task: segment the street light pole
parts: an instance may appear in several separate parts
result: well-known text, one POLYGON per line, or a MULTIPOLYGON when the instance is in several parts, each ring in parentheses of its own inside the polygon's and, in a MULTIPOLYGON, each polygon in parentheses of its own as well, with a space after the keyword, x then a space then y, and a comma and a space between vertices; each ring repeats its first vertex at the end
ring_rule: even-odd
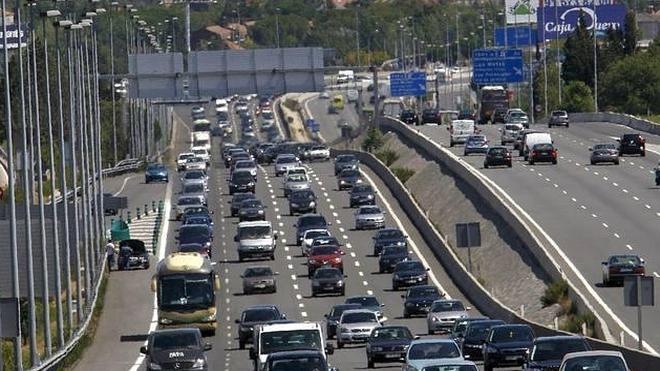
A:
POLYGON ((280 37, 279 20, 279 16, 280 8, 276 8, 276 46, 278 50, 280 47, 280 37))
MULTIPOLYGON (((598 101, 598 72, 597 49, 597 17, 594 16, 592 25, 593 31, 593 47, 594 69, 594 109, 596 113, 599 112, 598 101)), ((593 14, 597 14, 597 5, 595 0, 593 2, 593 14)))

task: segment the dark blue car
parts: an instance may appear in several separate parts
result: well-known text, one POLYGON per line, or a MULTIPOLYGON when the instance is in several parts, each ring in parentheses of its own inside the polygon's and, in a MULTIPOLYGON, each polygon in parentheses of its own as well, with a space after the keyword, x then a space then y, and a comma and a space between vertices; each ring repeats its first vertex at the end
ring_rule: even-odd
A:
POLYGON ((407 349, 414 337, 408 328, 404 326, 383 326, 374 329, 367 340, 366 350, 367 356, 367 368, 374 368, 375 362, 399 362, 403 360, 406 354, 407 349))
POLYGON ((182 225, 179 229, 179 232, 177 237, 176 237, 180 245, 190 244, 193 243, 197 243, 209 248, 211 248, 211 242, 213 239, 212 227, 211 229, 208 225, 200 224, 190 224, 186 225, 182 225))
POLYGON ((382 251, 379 257, 379 273, 391 272, 398 263, 409 259, 410 257, 409 252, 407 246, 403 245, 394 245, 390 246, 385 246, 382 251))
POLYGON ((407 237, 402 231, 397 228, 386 228, 378 231, 376 233, 373 237, 374 245, 374 256, 377 256, 381 253, 384 246, 390 246, 394 245, 403 246, 407 246, 407 237))
POLYGON ((406 294, 401 297, 405 299, 404 303, 403 314, 404 318, 409 318, 413 315, 427 314, 430 308, 432 303, 436 300, 442 299, 445 295, 440 293, 437 287, 430 285, 421 285, 412 287, 407 290, 406 294))
POLYGON ((166 167, 162 164, 158 163, 148 164, 145 171, 145 183, 149 183, 157 181, 163 182, 167 183, 169 180, 168 171, 166 167))

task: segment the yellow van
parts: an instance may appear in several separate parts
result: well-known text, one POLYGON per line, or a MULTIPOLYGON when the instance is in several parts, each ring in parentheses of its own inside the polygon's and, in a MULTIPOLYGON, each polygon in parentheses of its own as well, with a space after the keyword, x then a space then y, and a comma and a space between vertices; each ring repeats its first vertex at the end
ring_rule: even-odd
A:
POLYGON ((332 113, 336 113, 339 111, 343 110, 345 104, 343 95, 338 94, 333 96, 329 108, 329 112, 332 113))

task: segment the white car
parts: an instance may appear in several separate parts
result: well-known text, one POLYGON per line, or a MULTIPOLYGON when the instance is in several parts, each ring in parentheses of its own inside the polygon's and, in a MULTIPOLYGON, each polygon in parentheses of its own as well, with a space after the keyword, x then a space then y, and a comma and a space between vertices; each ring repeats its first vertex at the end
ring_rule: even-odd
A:
POLYGON ((257 175, 257 166, 254 160, 238 160, 234 165, 231 171, 241 170, 245 170, 250 172, 251 174, 255 179, 256 181, 257 175))
POLYGON ((321 237, 331 237, 330 232, 326 229, 310 229, 305 231, 303 235, 303 241, 301 245, 301 252, 303 256, 307 256, 308 253, 311 248, 312 243, 314 238, 321 237))
POLYGON ((205 160, 208 166, 210 164, 211 160, 211 156, 208 150, 204 147, 192 147, 191 150, 193 154, 194 152, 195 157, 199 157, 205 160))
POLYGON ((343 312, 337 326, 337 347, 341 349, 347 343, 355 343, 366 342, 373 329, 381 326, 381 323, 376 312, 366 309, 351 309, 343 312))
POLYGON ((304 152, 304 158, 309 161, 320 160, 326 161, 330 159, 330 151, 328 147, 323 145, 315 145, 309 149, 304 152))
POLYGON ((195 154, 191 152, 186 152, 184 153, 180 153, 177 158, 177 171, 181 171, 186 170, 186 163, 187 165, 189 159, 195 158, 195 154))
POLYGON ((275 162, 275 173, 277 177, 278 177, 286 173, 290 168, 300 167, 301 164, 299 158, 292 154, 281 154, 276 157, 275 162))
POLYGON ((187 160, 184 170, 186 171, 195 170, 200 170, 207 171, 207 164, 205 160, 203 158, 199 157, 194 157, 187 160))

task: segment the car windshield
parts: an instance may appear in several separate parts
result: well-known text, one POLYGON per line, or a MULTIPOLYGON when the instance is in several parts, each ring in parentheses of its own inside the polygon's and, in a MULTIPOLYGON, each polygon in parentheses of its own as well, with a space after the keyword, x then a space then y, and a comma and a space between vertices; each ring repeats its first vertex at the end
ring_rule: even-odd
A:
POLYGON ((329 278, 342 278, 342 275, 340 271, 336 269, 317 269, 314 274, 314 278, 328 279, 329 278))
POLYGON ((470 136, 468 139, 469 142, 483 142, 487 139, 483 136, 470 136))
POLYGON ((552 144, 537 144, 533 146, 533 150, 540 151, 549 151, 553 149, 553 148, 552 144))
POLYGON ((241 205, 242 208, 258 208, 262 206, 262 205, 261 201, 254 199, 249 199, 242 202, 241 205))
POLYGON ((383 249, 382 255, 396 255, 407 254, 407 247, 405 246, 388 246, 383 249))
POLYGON ((251 168, 255 168, 256 166, 254 162, 252 161, 241 161, 236 163, 236 169, 242 169, 251 168))
POLYGON ((326 230, 319 230, 317 231, 309 231, 305 233, 305 239, 312 239, 312 240, 317 237, 329 237, 330 235, 330 233, 326 230))
POLYGON ((424 266, 420 263, 422 262, 412 261, 414 262, 406 262, 398 263, 395 267, 395 272, 404 271, 419 271, 424 270, 424 266))
POLYGON ((461 365, 445 364, 446 365, 428 366, 423 368, 422 371, 476 371, 478 370, 476 366, 472 365, 464 365, 466 364, 461 365))
POLYGON ((511 112, 509 116, 513 119, 521 118, 525 118, 528 116, 525 113, 521 112, 511 112))
POLYGON ((439 312, 460 311, 465 311, 465 308, 462 302, 458 301, 441 301, 437 302, 434 302, 431 308, 431 312, 439 312))
POLYGON ((359 171, 350 169, 346 169, 348 170, 343 170, 340 175, 340 177, 355 177, 359 176, 359 171))
POLYGON ((635 266, 640 264, 640 258, 637 256, 614 256, 610 258, 610 265, 635 265, 635 266))
POLYGON ((434 287, 415 287, 417 288, 413 288, 409 289, 408 296, 410 298, 429 297, 438 296, 438 290, 434 287))
POLYGON ((327 369, 324 359, 320 356, 314 355, 316 356, 303 357, 297 356, 287 359, 276 359, 271 361, 268 369, 272 371, 288 371, 292 370, 301 371, 319 371, 327 369))
POLYGON ((363 207, 359 209, 359 214, 365 215, 374 214, 380 214, 381 212, 381 210, 377 207, 363 207))
POLYGON ((204 191, 204 185, 202 184, 185 184, 183 188, 183 192, 181 192, 185 194, 190 193, 203 193, 204 191))
POLYGON ((553 111, 552 114, 552 116, 566 116, 567 114, 567 112, 565 111, 553 111))
POLYGON ((530 359, 534 361, 561 360, 568 353, 583 351, 588 350, 583 339, 558 339, 557 340, 541 341, 537 342, 534 346, 531 353, 530 359))
POLYGON ((243 312, 242 322, 263 322, 275 320, 279 319, 280 317, 277 311, 271 308, 262 308, 258 309, 249 309, 243 312))
POLYGON ((375 312, 356 312, 350 313, 346 312, 342 315, 341 322, 342 324, 351 323, 356 323, 371 322, 373 323, 378 322, 375 312))
POLYGON ((351 162, 356 160, 356 158, 354 156, 350 155, 341 155, 336 158, 336 162, 338 163, 351 162))
POLYGON ((373 307, 380 306, 379 302, 378 301, 375 297, 366 296, 364 297, 356 297, 348 298, 346 301, 347 304, 358 304, 362 306, 363 307, 373 307))
POLYGON ((286 181, 289 182, 306 182, 307 180, 306 176, 303 174, 293 174, 288 176, 286 181))
POLYGON ((194 154, 190 153, 186 153, 188 154, 183 154, 179 155, 178 160, 181 160, 179 161, 185 160, 183 161, 190 159, 194 157, 194 154))
POLYGON ((238 194, 234 194, 232 201, 234 203, 236 203, 241 204, 244 200, 251 199, 255 198, 255 195, 251 193, 236 193, 238 194))
POLYGON ((594 145, 593 149, 596 150, 616 150, 616 146, 613 144, 596 144, 598 145, 594 145))
POLYGON ((272 276, 273 275, 272 271, 270 267, 252 267, 245 270, 244 277, 249 278, 253 277, 257 277, 272 276))
POLYGON ((183 225, 179 230, 179 235, 182 240, 188 237, 196 236, 200 235, 207 236, 211 234, 208 226, 204 225, 183 225))
POLYGON ((564 370, 571 371, 575 370, 580 371, 586 370, 591 371, 626 371, 628 370, 622 359, 616 356, 602 355, 597 355, 593 356, 583 356, 567 360, 564 364, 564 370))
POLYGON ((286 351, 315 349, 323 351, 322 347, 321 332, 317 329, 312 329, 308 330, 299 330, 281 331, 265 332, 261 334, 261 338, 259 342, 260 346, 261 354, 267 354, 286 351))
POLYGON ((293 200, 301 201, 306 200, 314 200, 315 197, 313 192, 311 191, 300 191, 296 192, 293 192, 290 197, 293 200))
POLYGON ((200 171, 189 171, 185 173, 184 178, 185 179, 191 180, 198 179, 203 179, 205 176, 204 172, 200 171))
POLYGON ((161 164, 151 164, 147 166, 147 171, 160 171, 165 170, 165 166, 161 164))
POLYGON ((232 181, 252 180, 252 176, 250 172, 246 171, 237 171, 233 173, 232 177, 232 181))
POLYGON ((369 185, 357 185, 353 187, 351 192, 356 193, 366 193, 371 192, 373 191, 371 186, 369 185))
POLYGON ((202 253, 204 249, 202 245, 200 244, 195 243, 191 244, 185 244, 180 246, 179 249, 180 252, 195 252, 202 253))
POLYGON ((338 253, 337 247, 335 246, 318 246, 313 248, 313 249, 310 253, 311 256, 333 255, 338 253))
POLYGON ((400 230, 396 229, 390 229, 386 230, 382 230, 377 233, 376 238, 379 239, 387 239, 402 238, 403 234, 400 230))
POLYGON ((510 131, 519 131, 521 130, 521 126, 518 124, 509 124, 505 125, 505 130, 510 131))
POLYGON ((276 164, 282 164, 293 163, 297 162, 296 158, 293 156, 284 156, 282 157, 281 157, 276 160, 276 164))
POLYGON ((312 216, 302 217, 299 219, 298 224, 299 226, 304 228, 305 227, 319 225, 326 225, 325 217, 318 215, 315 216, 312 216))
POLYGON ((210 224, 211 220, 207 217, 201 216, 199 217, 190 217, 185 220, 185 224, 210 224))
POLYGON ((194 349, 199 347, 199 340, 195 333, 191 331, 175 331, 177 332, 157 333, 153 335, 151 345, 152 349, 157 350, 180 349, 185 348, 194 349))
POLYGON ((492 326, 503 324, 500 322, 476 322, 468 324, 467 331, 465 337, 467 339, 481 340, 485 340, 492 326))
POLYGON ((461 355, 455 343, 451 342, 430 342, 428 343, 421 343, 412 345, 409 350, 407 358, 413 360, 424 359, 456 358, 462 356, 461 355))
POLYGON ((412 339, 413 337, 411 333, 408 328, 404 327, 384 327, 382 328, 378 328, 374 329, 370 336, 373 339, 379 339, 383 340, 390 339, 412 339))
POLYGON ((494 343, 511 342, 527 342, 533 340, 533 336, 532 332, 528 327, 520 326, 514 326, 512 327, 508 327, 496 328, 492 330, 490 341, 494 343))
POLYGON ((268 120, 273 119, 273 116, 272 112, 268 111, 263 111, 261 114, 262 118, 268 120))
POLYGON ((271 226, 250 226, 248 227, 239 227, 238 232, 239 238, 240 240, 259 239, 270 238, 271 232, 271 226))
POLYGON ((624 140, 622 141, 634 141, 640 138, 640 135, 638 134, 624 134, 622 139, 624 140))
POLYGON ((502 154, 502 155, 507 153, 509 151, 505 148, 491 148, 488 153, 494 155, 502 154))
POLYGON ((317 246, 326 245, 331 245, 335 246, 339 245, 339 242, 337 238, 332 236, 317 236, 312 240, 312 244, 311 244, 313 247, 317 246))
POLYGON ((180 198, 177 203, 179 205, 200 205, 201 203, 201 199, 200 201, 199 197, 182 197, 184 198, 180 198))

